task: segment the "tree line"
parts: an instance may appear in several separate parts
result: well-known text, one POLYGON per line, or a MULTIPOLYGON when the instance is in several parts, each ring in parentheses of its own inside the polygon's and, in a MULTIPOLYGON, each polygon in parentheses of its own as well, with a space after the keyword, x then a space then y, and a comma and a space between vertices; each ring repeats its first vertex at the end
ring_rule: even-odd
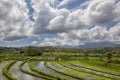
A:
POLYGON ((120 54, 120 47, 110 47, 96 48, 87 48, 83 49, 79 48, 70 48, 56 47, 49 46, 43 47, 28 46, 26 47, 0 47, 0 53, 13 53, 18 54, 16 53, 20 54, 18 53, 22 54, 26 52, 27 51, 32 54, 35 54, 31 52, 36 51, 37 51, 41 53, 48 52, 52 52, 50 53, 55 52, 60 52, 69 53, 73 53, 78 54, 79 53, 83 53, 92 54, 90 53, 95 54, 100 54, 109 53, 116 54, 120 54), (31 50, 30 52, 28 51, 31 50))

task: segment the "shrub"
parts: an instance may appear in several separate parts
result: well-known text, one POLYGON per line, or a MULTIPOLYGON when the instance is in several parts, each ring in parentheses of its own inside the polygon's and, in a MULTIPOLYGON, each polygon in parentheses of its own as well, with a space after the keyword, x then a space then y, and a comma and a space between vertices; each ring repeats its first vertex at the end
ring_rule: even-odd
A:
POLYGON ((27 49, 25 55, 32 56, 38 56, 42 55, 42 51, 37 47, 33 46, 31 46, 27 47, 27 49))

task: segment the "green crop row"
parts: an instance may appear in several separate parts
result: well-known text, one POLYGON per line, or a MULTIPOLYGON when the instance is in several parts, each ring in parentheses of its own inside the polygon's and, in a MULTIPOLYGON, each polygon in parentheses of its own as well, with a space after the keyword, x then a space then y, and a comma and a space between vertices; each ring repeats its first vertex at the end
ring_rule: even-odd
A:
POLYGON ((9 73, 9 69, 15 62, 16 64, 16 61, 12 61, 10 62, 3 68, 2 72, 5 77, 6 75, 6 79, 7 78, 10 80, 18 80, 12 76, 13 75, 9 73))
POLYGON ((88 69, 86 71, 82 69, 80 69, 82 68, 68 63, 70 65, 66 65, 66 63, 58 63, 61 65, 67 68, 77 71, 87 74, 93 77, 106 80, 106 79, 109 80, 118 80, 115 78, 106 76, 99 74, 97 74, 92 71, 90 72, 91 71, 87 71, 88 69), (68 66, 71 65, 75 67, 68 66))
POLYGON ((25 70, 22 68, 23 66, 26 62, 22 62, 19 67, 20 67, 20 70, 24 73, 31 75, 36 77, 41 78, 48 80, 52 80, 52 79, 42 75, 40 75, 36 73, 27 71, 28 70, 25 70))
POLYGON ((67 79, 63 79, 59 77, 54 76, 50 74, 46 73, 41 70, 39 70, 35 69, 35 68, 32 62, 29 62, 30 69, 34 72, 38 73, 45 76, 50 77, 56 80, 65 80, 67 79))
POLYGON ((83 78, 77 77, 72 75, 65 72, 60 71, 56 69, 49 66, 47 62, 45 62, 45 66, 53 70, 54 71, 58 72, 59 73, 70 77, 76 79, 81 80, 85 80, 83 78))
POLYGON ((120 76, 119 73, 120 75, 120 64, 110 63, 109 65, 105 65, 104 62, 92 60, 81 60, 79 61, 69 61, 69 63, 74 64, 79 66, 83 66, 83 67, 91 69, 105 73, 117 76, 120 76))

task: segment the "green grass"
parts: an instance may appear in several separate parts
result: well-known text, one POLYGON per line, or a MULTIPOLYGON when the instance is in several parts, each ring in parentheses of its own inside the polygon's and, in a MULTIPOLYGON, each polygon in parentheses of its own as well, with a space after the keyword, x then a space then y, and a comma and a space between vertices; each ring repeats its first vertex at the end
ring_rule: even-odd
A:
POLYGON ((88 80, 88 77, 92 79, 92 80, 96 79, 95 80, 97 79, 102 80, 114 80, 109 78, 108 78, 94 74, 86 72, 82 70, 77 70, 73 68, 69 67, 71 66, 66 66, 65 63, 60 63, 59 61, 58 65, 59 64, 65 68, 70 70, 74 73, 72 74, 75 75, 78 77, 82 78, 86 80, 88 80))
POLYGON ((47 68, 56 72, 63 75, 65 78, 65 79, 72 80, 75 78, 77 77, 75 77, 70 75, 57 70, 56 69, 49 66, 48 63, 50 63, 45 61, 44 64, 46 68, 47 66, 47 68))
POLYGON ((78 78, 69 74, 63 72, 51 67, 51 66, 48 65, 48 62, 45 62, 45 66, 50 69, 54 71, 64 75, 72 78, 70 80, 73 78, 74 79, 78 79, 78 78))
POLYGON ((119 80, 116 78, 110 77, 99 74, 97 74, 94 72, 81 69, 82 68, 68 63, 66 62, 62 63, 64 62, 60 62, 58 63, 65 67, 78 71, 84 73, 88 74, 94 78, 97 78, 101 80, 119 80))
POLYGON ((42 75, 32 72, 25 70, 22 68, 23 66, 26 62, 25 61, 21 63, 19 67, 20 67, 20 69, 22 72, 30 75, 33 76, 40 78, 42 78, 48 80, 52 80, 52 79, 42 75))
POLYGON ((11 61, 3 68, 2 72, 4 76, 10 80, 17 80, 17 79, 13 77, 11 73, 9 73, 9 70, 12 65, 16 63, 16 61, 11 61))
POLYGON ((82 60, 78 61, 70 61, 70 63, 82 66, 88 68, 92 69, 103 72, 114 75, 120 76, 120 65, 118 64, 111 63, 108 65, 104 65, 104 62, 92 60, 82 60))
MULTIPOLYGON (((11 53, 7 54, 9 53, 0 53, 0 59, 3 60, 7 60, 5 61, 11 60, 15 60, 22 61, 29 60, 38 61, 42 60, 49 61, 53 61, 57 59, 55 58, 59 58, 63 60, 80 60, 84 59, 84 53, 76 53, 68 52, 70 53, 60 52, 44 52, 43 55, 39 56, 26 56, 23 54, 19 54, 11 53)), ((102 57, 104 60, 106 57, 106 55, 104 54, 91 54, 93 53, 89 54, 89 56, 88 56, 90 60, 97 60, 102 57)), ((115 61, 116 58, 118 61, 119 64, 120 62, 120 57, 119 59, 117 54, 113 54, 113 60, 115 61)))
POLYGON ((52 75, 44 72, 41 70, 39 70, 35 69, 35 68, 32 62, 27 63, 29 64, 31 70, 35 72, 45 76, 50 77, 56 80, 67 80, 59 77, 57 77, 52 75))
POLYGON ((69 76, 76 79, 80 80, 84 80, 84 79, 73 74, 75 74, 79 75, 79 73, 78 72, 67 68, 62 66, 59 64, 55 62, 49 62, 49 64, 47 62, 46 64, 48 67, 56 71, 57 72, 58 72, 67 76, 69 76), (60 70, 57 69, 50 66, 49 65, 50 63, 52 66, 56 66, 60 68, 60 70))

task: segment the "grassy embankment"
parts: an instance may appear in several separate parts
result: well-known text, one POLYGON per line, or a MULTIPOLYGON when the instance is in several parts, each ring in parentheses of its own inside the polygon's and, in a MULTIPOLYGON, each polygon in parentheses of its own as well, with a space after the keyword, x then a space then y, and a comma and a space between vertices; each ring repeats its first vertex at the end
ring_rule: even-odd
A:
POLYGON ((113 80, 112 79, 104 77, 103 77, 89 73, 87 73, 81 70, 82 71, 79 71, 69 67, 67 67, 56 62, 54 62, 54 66, 55 65, 59 67, 66 73, 74 76, 82 79, 88 80, 88 78, 93 79, 93 80, 96 79, 107 80, 105 79, 109 80, 113 80))
POLYGON ((105 63, 101 61, 91 60, 81 60, 79 61, 69 61, 69 63, 76 65, 86 67, 84 68, 88 68, 98 71, 103 72, 114 75, 119 76, 120 76, 120 64, 111 63, 107 65, 103 64, 105 63))
POLYGON ((39 70, 35 69, 35 68, 32 62, 28 62, 29 65, 31 70, 34 72, 38 73, 45 76, 52 78, 56 80, 67 80, 59 77, 57 77, 52 75, 44 72, 41 70, 39 70))
MULTIPOLYGON (((51 64, 52 66, 56 66, 61 68, 60 69, 60 70, 57 69, 52 67, 47 63, 49 62, 45 62, 45 66, 48 68, 52 69, 52 70, 57 72, 61 74, 63 74, 67 76, 71 77, 75 79, 81 80, 85 80, 83 78, 77 77, 72 74, 69 73, 72 73, 73 73, 71 69, 70 70, 63 67, 61 67, 59 65, 55 63, 51 64), (69 72, 69 71, 70 71, 71 72, 69 72)), ((50 61, 49 63, 51 63, 50 61)))
POLYGON ((89 69, 84 68, 79 66, 80 67, 67 63, 67 60, 66 62, 62 63, 64 62, 59 62, 59 64, 67 68, 69 68, 76 71, 82 72, 84 74, 85 73, 87 75, 91 76, 91 77, 103 80, 117 80, 117 78, 114 78, 110 76, 105 76, 104 74, 100 74, 99 72, 89 69))
POLYGON ((17 79, 13 77, 11 73, 9 71, 10 67, 17 62, 15 61, 11 61, 6 65, 5 66, 2 71, 3 75, 10 80, 17 80, 17 79))
POLYGON ((47 77, 33 72, 28 71, 23 69, 23 67, 26 62, 27 61, 25 61, 21 63, 19 67, 20 67, 20 69, 22 72, 30 75, 33 76, 40 78, 42 78, 48 80, 52 80, 52 78, 47 77))

